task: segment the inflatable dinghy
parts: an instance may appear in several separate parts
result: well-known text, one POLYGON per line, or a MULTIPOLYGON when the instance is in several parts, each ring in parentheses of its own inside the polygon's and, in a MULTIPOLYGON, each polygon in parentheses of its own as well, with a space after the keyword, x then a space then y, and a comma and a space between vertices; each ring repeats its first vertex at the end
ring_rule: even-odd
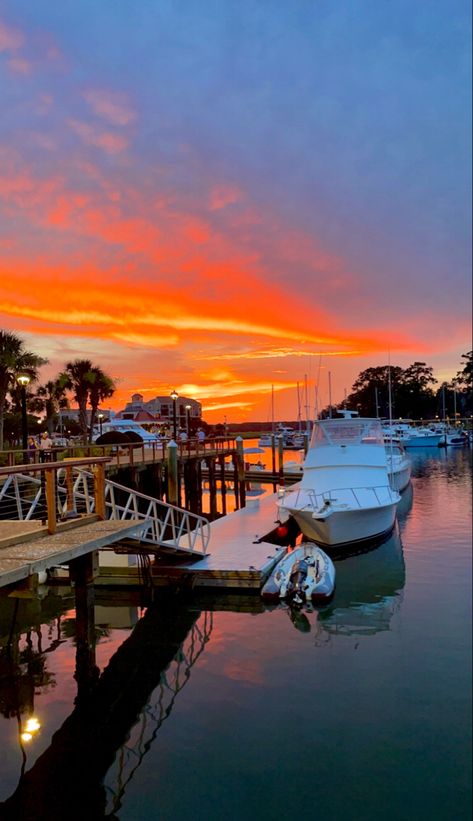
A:
POLYGON ((301 544, 283 557, 263 587, 261 593, 263 599, 267 601, 276 601, 284 598, 288 603, 298 606, 308 603, 319 603, 327 601, 332 597, 335 586, 335 568, 332 561, 321 548, 310 542, 301 544))

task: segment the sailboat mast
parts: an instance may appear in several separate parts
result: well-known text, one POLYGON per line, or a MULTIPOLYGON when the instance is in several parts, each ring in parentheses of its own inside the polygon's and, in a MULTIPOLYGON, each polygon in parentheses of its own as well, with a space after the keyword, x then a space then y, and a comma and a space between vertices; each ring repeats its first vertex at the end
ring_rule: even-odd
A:
POLYGON ((298 415, 297 420, 298 418, 298 428, 300 434, 302 429, 301 408, 300 393, 299 386, 299 382, 297 382, 297 399, 298 415))
POLYGON ((391 455, 390 464, 390 476, 391 482, 393 475, 393 445, 392 414, 392 395, 391 372, 390 355, 389 353, 388 376, 388 396, 389 416, 390 438, 390 457, 391 455))
POLYGON ((307 376, 305 373, 304 378, 304 397, 305 403, 306 425, 306 429, 307 433, 310 433, 310 411, 308 397, 308 391, 307 376))
POLYGON ((329 418, 332 418, 332 405, 331 384, 331 373, 329 370, 328 375, 328 380, 329 400, 329 418))

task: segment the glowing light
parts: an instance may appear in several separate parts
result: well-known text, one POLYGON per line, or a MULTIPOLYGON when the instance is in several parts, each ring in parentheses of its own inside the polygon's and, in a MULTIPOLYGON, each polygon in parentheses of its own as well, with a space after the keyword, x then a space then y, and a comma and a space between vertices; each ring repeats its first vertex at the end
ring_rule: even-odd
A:
POLYGON ((40 723, 36 717, 32 717, 26 722, 25 729, 28 732, 32 733, 37 732, 40 728, 41 727, 40 723))

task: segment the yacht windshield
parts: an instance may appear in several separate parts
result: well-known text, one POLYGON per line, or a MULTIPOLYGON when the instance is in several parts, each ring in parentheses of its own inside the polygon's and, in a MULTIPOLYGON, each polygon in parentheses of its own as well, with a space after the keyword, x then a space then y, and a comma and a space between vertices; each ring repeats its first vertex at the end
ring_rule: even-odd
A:
POLYGON ((383 433, 379 419, 353 418, 351 419, 329 419, 316 422, 312 433, 311 446, 330 445, 354 445, 365 444, 384 445, 383 433))

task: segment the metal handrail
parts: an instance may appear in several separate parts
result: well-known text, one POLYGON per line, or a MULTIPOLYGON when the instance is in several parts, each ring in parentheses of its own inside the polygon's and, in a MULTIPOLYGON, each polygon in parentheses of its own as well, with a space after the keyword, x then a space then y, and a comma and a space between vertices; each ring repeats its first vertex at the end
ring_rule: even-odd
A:
POLYGON ((312 489, 307 489, 301 488, 297 490, 292 490, 284 488, 279 491, 278 501, 282 503, 289 493, 295 500, 292 506, 296 506, 301 495, 309 497, 309 501, 304 507, 309 507, 315 510, 324 506, 326 501, 334 502, 338 501, 334 494, 341 492, 350 492, 359 508, 365 507, 361 503, 357 495, 356 491, 372 491, 379 506, 386 504, 378 495, 378 491, 388 491, 388 496, 399 495, 388 485, 339 488, 333 490, 317 493, 312 489))
MULTIPOLYGON (((210 525, 208 520, 204 517, 142 493, 110 480, 105 479, 105 500, 106 518, 111 520, 142 519, 147 521, 147 526, 140 536, 140 541, 159 546, 163 546, 190 553, 205 555, 210 539, 210 525), (126 500, 120 504, 116 497, 120 493, 126 494, 126 500)), ((89 491, 89 483, 93 476, 85 471, 79 470, 74 482, 73 493, 75 504, 79 503, 84 507, 86 513, 93 513, 95 509, 95 498, 89 491)), ((58 485, 58 498, 64 497, 66 489, 58 485)), ((65 498, 61 510, 66 513, 67 505, 65 498)))

